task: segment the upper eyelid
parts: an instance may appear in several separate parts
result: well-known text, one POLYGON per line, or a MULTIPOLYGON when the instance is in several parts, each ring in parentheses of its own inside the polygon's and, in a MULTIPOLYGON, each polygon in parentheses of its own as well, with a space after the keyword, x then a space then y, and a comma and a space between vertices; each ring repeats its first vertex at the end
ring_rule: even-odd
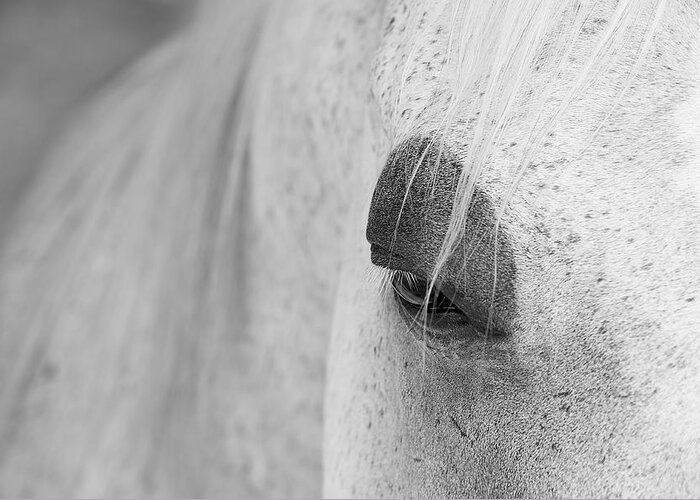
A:
MULTIPOLYGON (((466 315, 463 308, 454 302, 453 298, 444 293, 438 284, 433 284, 431 289, 428 281, 412 273, 404 272, 395 272, 392 281, 392 286, 396 293, 412 304, 414 302, 409 298, 405 297, 401 290, 398 289, 396 283, 397 279, 407 279, 413 286, 421 286, 425 288, 423 304, 425 305, 429 303, 431 297, 427 295, 428 289, 438 304, 442 302, 441 297, 450 304, 441 307, 448 310, 452 308, 461 314, 466 315)), ((408 290, 406 291, 409 293, 412 291, 408 290)))

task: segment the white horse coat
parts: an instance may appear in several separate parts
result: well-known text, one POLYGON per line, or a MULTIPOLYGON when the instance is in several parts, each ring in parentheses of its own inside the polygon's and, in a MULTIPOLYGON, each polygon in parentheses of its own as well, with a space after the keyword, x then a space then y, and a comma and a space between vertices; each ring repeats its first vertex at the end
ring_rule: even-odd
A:
POLYGON ((112 84, 74 123, 25 202, 0 265, 1 348, 6 360, 0 370, 0 482, 3 495, 148 496, 304 496, 325 494, 363 496, 694 496, 700 491, 700 345, 697 335, 700 301, 698 217, 700 150, 700 7, 694 1, 566 3, 500 1, 481 5, 448 0, 279 2, 213 0, 202 4, 193 25, 112 84), (446 216, 427 225, 418 210, 413 229, 390 234, 391 217, 403 199, 371 196, 378 181, 417 167, 399 146, 436 134, 457 175, 481 161, 473 187, 475 200, 487 200, 466 219, 467 231, 488 236, 474 247, 469 275, 445 265, 441 282, 468 297, 473 324, 493 316, 504 331, 490 337, 452 327, 445 343, 414 331, 370 261, 370 243, 402 246, 404 271, 428 274, 440 255, 438 236, 448 233, 454 190, 438 188, 426 206, 446 216), (471 74, 473 87, 461 88, 455 61, 480 69, 509 58, 497 51, 510 26, 527 27, 514 47, 532 46, 534 52, 512 56, 528 62, 506 107, 500 87, 480 95, 478 84, 491 76, 471 74), (492 30, 494 46, 459 45, 479 18, 464 16, 473 7, 492 30), (507 109, 501 135, 487 135, 490 125, 476 114, 485 109, 507 109), (581 24, 567 47, 549 45, 562 26, 581 24), (529 141, 541 109, 548 126, 541 142, 529 141), (499 260, 504 291, 490 302, 499 260), (589 60, 607 39, 615 54, 589 60), (502 243, 494 266, 493 240, 497 224, 502 243), (473 153, 478 137, 488 146, 488 154, 473 153), (492 107, 478 107, 494 95, 492 107))

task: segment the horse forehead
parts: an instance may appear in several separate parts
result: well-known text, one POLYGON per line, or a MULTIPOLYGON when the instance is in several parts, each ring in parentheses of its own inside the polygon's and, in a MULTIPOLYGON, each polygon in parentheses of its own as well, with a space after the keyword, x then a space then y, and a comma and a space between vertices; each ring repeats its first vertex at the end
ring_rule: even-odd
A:
MULTIPOLYGON (((682 197, 692 197, 696 206, 700 201, 700 169, 696 168, 700 149, 700 89, 700 54, 697 28, 698 8, 678 1, 667 8, 659 30, 661 35, 651 50, 657 52, 643 68, 641 81, 626 91, 633 96, 620 106, 625 111, 607 117, 606 126, 599 129, 595 138, 609 150, 629 149, 630 145, 642 145, 653 136, 654 148, 640 147, 634 157, 647 168, 644 176, 655 175, 676 183, 669 190, 679 190, 682 197), (667 169, 665 162, 655 162, 654 155, 660 152, 675 158, 673 168, 667 169), (661 100, 665 104, 663 109, 656 104, 661 100)), ((373 65, 373 96, 380 109, 383 124, 397 135, 422 135, 434 131, 434 122, 443 119, 450 100, 449 85, 454 79, 445 63, 446 48, 452 31, 454 4, 448 0, 431 0, 417 1, 396 0, 387 2, 384 35, 373 65)), ((590 131, 575 123, 564 133, 557 133, 548 144, 558 148, 558 157, 584 159, 590 163, 588 173, 605 171, 604 151, 596 151, 597 158, 580 153, 586 149, 600 118, 601 102, 611 104, 625 88, 624 77, 601 84, 609 87, 605 96, 594 89, 577 99, 579 104, 570 114, 577 123, 585 122, 592 127, 590 131)), ((596 43, 595 33, 601 31, 614 7, 613 2, 601 2, 580 36, 580 48, 572 53, 569 64, 574 67, 581 65, 596 43)), ((526 138, 536 115, 530 115, 520 126, 511 128, 506 145, 526 138)), ((576 77, 575 71, 562 76, 556 68, 546 68, 539 77, 543 82, 551 78, 558 78, 563 86, 576 77)), ((621 162, 619 158, 613 158, 606 173, 613 177, 635 168, 634 162, 621 162)), ((454 124, 469 136, 470 124, 476 117, 458 113, 454 124)), ((609 183, 599 185, 599 190, 634 190, 635 184, 617 185, 609 183)), ((492 174, 503 182, 505 172, 496 165, 492 174)), ((502 164, 512 163, 512 152, 501 151, 501 159, 510 158, 502 164)), ((641 30, 632 36, 643 36, 641 30)))
MULTIPOLYGON (((448 66, 447 47, 460 45, 454 38, 458 36, 455 13, 461 3, 453 0, 388 0, 384 9, 384 29, 380 46, 373 63, 372 93, 375 103, 379 105, 384 120, 396 122, 421 122, 418 116, 429 108, 438 114, 448 106, 451 92, 450 84, 455 83, 458 71, 454 65, 448 66)), ((596 3, 578 37, 579 50, 570 54, 568 66, 580 64, 593 51, 598 38, 613 15, 617 2, 608 0, 596 3)), ((665 11, 666 26, 660 28, 675 37, 672 42, 682 45, 692 44, 691 36, 697 32, 697 6, 686 2, 673 2, 665 11), (675 30, 674 22, 691 27, 690 31, 675 30)), ((558 68, 545 68, 542 75, 543 82, 552 77, 562 78, 558 68)), ((553 31, 545 37, 546 45, 554 40, 561 44, 564 39, 552 37, 558 28, 556 23, 549 28, 553 31)), ((550 50, 538 54, 538 58, 544 63, 558 52, 550 50)), ((631 39, 643 37, 643 29, 631 33, 631 39)), ((569 71, 569 78, 576 79, 576 73, 569 71)), ((590 100, 596 99, 595 94, 590 94, 590 100)))
MULTIPOLYGON (((624 81, 612 82, 613 89, 605 95, 605 85, 598 85, 579 98, 568 115, 555 129, 539 154, 540 164, 531 165, 522 181, 521 195, 530 190, 530 199, 538 198, 548 208, 559 198, 559 205, 587 215, 578 221, 582 229, 600 229, 598 223, 614 225, 640 215, 649 220, 650 232, 668 230, 667 221, 680 230, 677 224, 684 224, 684 230, 693 245, 697 246, 697 228, 700 205, 700 33, 696 30, 700 19, 700 9, 678 9, 674 3, 665 14, 650 50, 629 86, 624 81), (599 101, 609 107, 609 113, 601 120, 599 101), (596 212, 605 216, 597 218, 591 215, 596 212), (572 203, 572 195, 580 203, 572 203), (560 191, 567 193, 562 199, 560 191)), ((495 168, 493 176, 503 175, 503 169, 495 168)))
POLYGON ((412 1, 408 0, 390 0, 385 9, 385 23, 381 43, 373 62, 372 94, 384 121, 390 120, 396 111, 403 120, 410 119, 422 109, 432 94, 440 90, 436 84, 444 63, 445 49, 449 34, 449 1, 439 0, 412 1), (399 110, 395 109, 398 104, 399 110))

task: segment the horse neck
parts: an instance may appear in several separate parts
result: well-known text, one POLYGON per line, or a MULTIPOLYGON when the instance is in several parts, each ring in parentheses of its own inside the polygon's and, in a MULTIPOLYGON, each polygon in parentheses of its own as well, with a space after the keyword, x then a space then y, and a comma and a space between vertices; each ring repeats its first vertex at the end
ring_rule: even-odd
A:
MULTIPOLYGON (((68 495, 103 495, 110 492, 222 492, 245 466, 229 456, 231 443, 223 443, 219 433, 252 415, 232 408, 231 394, 244 391, 230 385, 252 362, 238 343, 239 299, 244 292, 235 269, 236 203, 246 134, 242 122, 246 66, 258 8, 251 3, 231 2, 226 14, 250 21, 237 30, 223 30, 223 21, 208 32, 201 24, 215 4, 207 5, 191 27, 114 81, 76 118, 24 201, 0 264, 1 347, 7 358, 2 368, 0 411, 0 476, 6 492, 64 491, 68 495), (201 468, 202 461, 213 463, 214 467, 201 468)), ((240 480, 240 494, 257 491, 255 484, 240 480)))

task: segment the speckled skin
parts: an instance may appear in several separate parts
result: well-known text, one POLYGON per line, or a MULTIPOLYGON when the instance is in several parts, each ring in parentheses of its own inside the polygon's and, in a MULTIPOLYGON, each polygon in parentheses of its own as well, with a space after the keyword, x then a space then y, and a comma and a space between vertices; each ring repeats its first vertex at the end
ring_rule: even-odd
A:
MULTIPOLYGON (((349 236, 335 312, 326 394, 325 492, 333 496, 697 496, 700 492, 700 372, 698 332, 700 316, 700 254, 697 179, 691 172, 700 167, 698 155, 699 11, 697 2, 669 2, 656 39, 639 75, 595 141, 586 149, 600 112, 624 84, 614 72, 578 100, 555 129, 522 180, 502 221, 515 269, 510 271, 515 290, 510 306, 518 311, 505 336, 491 342, 474 336, 453 352, 427 350, 408 331, 391 294, 379 294, 376 284, 367 282, 368 244, 349 236)), ((387 2, 380 45, 372 69, 372 103, 380 160, 402 139, 429 134, 443 109, 435 62, 447 30, 441 15, 414 40, 403 38, 408 13, 423 8, 433 14, 444 2, 387 2), (412 58, 401 108, 393 112, 406 58, 412 58)), ((512 176, 512 157, 529 130, 526 118, 510 129, 480 181, 479 188, 498 201, 512 176)), ((376 200, 370 215, 373 242, 388 244, 394 227, 391 219, 377 220, 401 199, 376 200)), ((571 69, 580 64, 610 9, 604 4, 597 19, 585 30, 569 62, 571 69)), ((431 245, 403 245, 408 255, 403 267, 417 272, 436 255, 419 253, 431 245)), ((468 285, 450 268, 446 280, 469 287, 486 287, 490 281, 475 276, 468 285)), ((397 236, 400 241, 416 241, 419 222, 397 236)), ((446 145, 458 159, 464 145, 447 137, 446 145)), ((348 226, 361 225, 368 206, 356 212, 348 226)), ((468 127, 470 117, 458 114, 456 126, 468 127)), ((436 200, 449 200, 449 190, 437 191, 436 200)), ((438 227, 425 234, 440 234, 440 220, 427 221, 438 227)), ((391 161, 386 168, 409 168, 391 161)), ((477 303, 472 306, 483 311, 489 304, 477 303)), ((489 259, 483 251, 475 259, 489 259)), ((558 76, 565 82, 571 72, 558 76)))
MULTIPOLYGON (((695 1, 671 0, 638 78, 592 144, 590 134, 622 82, 616 72, 574 102, 524 176, 502 220, 507 276, 502 335, 496 339, 465 337, 455 346, 424 346, 399 313, 394 297, 368 278, 370 251, 366 236, 385 241, 396 205, 394 195, 371 198, 377 184, 389 194, 395 169, 408 168, 393 149, 432 133, 447 104, 438 56, 445 41, 450 0, 329 0, 307 1, 213 0, 202 3, 202 22, 112 85, 75 123, 28 197, 0 263, 1 349, 5 356, 0 373, 0 484, 6 496, 319 496, 361 497, 568 496, 697 496, 700 492, 700 399, 698 170, 699 6, 695 1), (424 19, 416 36, 407 36, 414 19, 424 19)), ((486 200, 470 224, 493 228, 494 209, 513 177, 512 165, 530 125, 525 112, 515 121, 480 180, 477 192, 486 200)), ((484 316, 490 272, 488 246, 476 251, 470 278, 449 267, 444 279, 473 299, 473 312, 484 316)), ((423 245, 404 245, 406 267, 429 264, 447 220, 430 216, 431 232, 419 215, 399 236, 404 243, 423 237, 423 245)), ((461 107, 445 136, 453 168, 462 162, 466 145, 455 130, 469 131, 471 117, 461 107)), ((605 1, 568 62, 574 69, 593 42, 611 2, 605 1)), ((451 187, 447 182, 437 191, 429 214, 444 214, 451 187)), ((542 82, 556 78, 543 69, 542 82)))

